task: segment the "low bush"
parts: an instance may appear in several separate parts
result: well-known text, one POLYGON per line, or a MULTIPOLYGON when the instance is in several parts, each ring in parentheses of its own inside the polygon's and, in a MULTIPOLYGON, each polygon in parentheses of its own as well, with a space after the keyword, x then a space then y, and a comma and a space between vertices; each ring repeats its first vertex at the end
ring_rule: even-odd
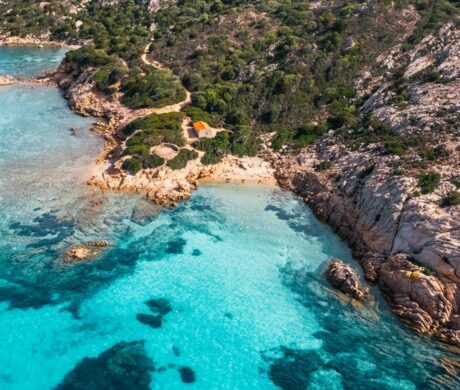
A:
POLYGON ((142 161, 136 157, 135 157, 128 159, 123 162, 122 168, 127 171, 132 175, 135 175, 138 171, 142 169, 142 161))
POLYGON ((460 192, 455 190, 450 192, 443 198, 442 202, 445 207, 460 205, 460 192))
POLYGON ((161 107, 172 104, 178 103, 184 100, 186 95, 184 89, 175 79, 171 71, 160 69, 151 69, 146 75, 139 71, 135 72, 122 82, 121 89, 124 93, 122 100, 123 104, 131 108, 136 108, 161 107))
POLYGON ((329 160, 325 160, 321 162, 316 166, 316 170, 319 171, 324 171, 329 169, 332 168, 333 165, 331 161, 329 160))
POLYGON ((275 151, 279 151, 283 145, 287 145, 294 148, 301 148, 305 146, 313 144, 317 139, 326 133, 329 129, 327 125, 318 125, 308 124, 294 129, 282 131, 276 135, 272 140, 272 147, 275 151))
POLYGON ((421 192, 421 194, 428 194, 434 191, 436 187, 439 183, 441 178, 440 174, 436 172, 427 172, 429 173, 421 174, 418 177, 418 184, 420 188, 421 192))
POLYGON ((93 76, 93 80, 99 90, 107 94, 112 94, 118 91, 119 85, 118 85, 127 73, 127 68, 121 67, 106 67, 98 70, 93 76))
POLYGON ((182 169, 186 167, 188 162, 197 158, 198 158, 198 154, 196 151, 188 149, 182 148, 184 149, 180 149, 179 153, 172 159, 167 162, 167 166, 174 170, 182 169))
POLYGON ((197 107, 192 105, 188 105, 182 110, 185 114, 191 118, 192 122, 202 121, 206 122, 213 127, 219 126, 218 125, 218 121, 214 116, 207 112, 197 107))

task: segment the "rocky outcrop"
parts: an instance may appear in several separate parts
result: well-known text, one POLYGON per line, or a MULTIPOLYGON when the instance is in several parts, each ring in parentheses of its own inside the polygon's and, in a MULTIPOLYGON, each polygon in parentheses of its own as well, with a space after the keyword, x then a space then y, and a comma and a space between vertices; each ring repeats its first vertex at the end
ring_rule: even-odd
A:
POLYGON ((91 241, 81 244, 75 245, 66 250, 64 254, 64 258, 66 262, 83 261, 91 259, 95 257, 100 254, 101 250, 109 245, 109 241, 91 241))
POLYGON ((81 115, 105 118, 110 125, 116 126, 129 114, 130 110, 119 102, 119 96, 108 96, 98 91, 92 80, 94 70, 89 69, 83 73, 75 80, 70 76, 62 72, 53 76, 60 88, 65 89, 65 96, 72 110, 81 115))
POLYGON ((333 259, 329 265, 326 272, 326 276, 329 282, 336 288, 345 294, 357 300, 363 300, 368 292, 368 290, 362 287, 359 281, 359 279, 352 267, 350 265, 346 264, 339 260, 333 259))
POLYGON ((402 255, 396 255, 388 258, 380 267, 378 282, 382 290, 387 293, 391 300, 393 311, 397 313, 403 322, 412 328, 422 333, 430 334, 448 324, 453 313, 453 303, 448 299, 450 286, 440 278, 424 274, 424 268, 418 266, 409 261, 407 257, 402 255))
MULTIPOLYGON (((383 61, 382 70, 387 72, 388 78, 382 80, 381 76, 376 76, 380 86, 364 105, 364 111, 372 113, 380 120, 388 124, 394 129, 402 133, 408 133, 418 129, 440 131, 444 128, 452 128, 452 121, 457 121, 460 110, 460 56, 460 29, 449 22, 435 33, 426 37, 413 49, 407 53, 396 51, 391 54, 383 61), (400 64, 406 65, 403 75, 395 89, 392 76, 400 64)), ((367 83, 375 84, 374 80, 367 83)))
POLYGON ((16 83, 15 79, 11 76, 0 76, 0 86, 9 85, 15 84, 16 83))
MULTIPOLYGON (((174 0, 138 0, 137 3, 139 4, 143 4, 147 6, 149 11, 153 13, 157 12, 157 11, 170 5, 176 3, 176 1, 174 0)), ((101 0, 99 1, 103 4, 109 5, 122 4, 125 0, 101 0)))

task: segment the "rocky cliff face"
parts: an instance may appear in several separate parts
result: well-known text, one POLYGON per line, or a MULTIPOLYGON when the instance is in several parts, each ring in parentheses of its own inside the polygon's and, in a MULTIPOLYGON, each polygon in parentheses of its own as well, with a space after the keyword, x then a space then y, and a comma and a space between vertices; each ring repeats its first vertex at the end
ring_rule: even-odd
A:
POLYGON ((392 159, 376 158, 372 149, 352 152, 345 147, 318 147, 303 151, 299 155, 276 159, 277 177, 282 186, 296 192, 308 203, 319 218, 331 225, 340 236, 351 244, 364 269, 367 280, 379 284, 388 295, 395 312, 411 327, 423 333, 436 333, 446 341, 456 342, 460 335, 450 327, 458 322, 460 295, 460 206, 442 207, 439 200, 451 186, 447 180, 441 181, 435 193, 423 196, 415 196, 417 184, 413 177, 392 176, 389 164, 392 159), (327 173, 317 171, 316 166, 327 158, 335 164, 327 173), (451 335, 446 337, 447 328, 451 335))
MULTIPOLYGON (((443 144, 448 152, 424 165, 415 163, 418 157, 414 154, 409 165, 402 157, 382 153, 383 146, 379 143, 353 148, 341 142, 334 134, 330 134, 315 145, 296 153, 278 156, 274 161, 279 181, 283 186, 296 192, 310 205, 318 217, 332 226, 340 236, 351 244, 364 269, 367 280, 378 284, 387 294, 395 312, 406 324, 422 333, 435 334, 444 341, 459 344, 460 264, 460 205, 448 205, 442 200, 456 188, 454 184, 460 176, 460 136, 457 119, 460 115, 459 75, 460 71, 460 30, 449 24, 433 35, 426 38, 413 50, 406 54, 392 53, 383 59, 382 66, 388 69, 380 87, 369 98, 362 107, 363 115, 370 112, 397 133, 422 135, 431 148, 443 144), (406 79, 404 104, 395 104, 394 71, 397 64, 404 63, 403 69, 406 79), (440 179, 431 193, 421 195, 417 177, 428 170, 439 173, 440 179), (321 171, 317 165, 328 160, 332 167, 321 171)), ((368 79, 370 85, 376 80, 368 79)))

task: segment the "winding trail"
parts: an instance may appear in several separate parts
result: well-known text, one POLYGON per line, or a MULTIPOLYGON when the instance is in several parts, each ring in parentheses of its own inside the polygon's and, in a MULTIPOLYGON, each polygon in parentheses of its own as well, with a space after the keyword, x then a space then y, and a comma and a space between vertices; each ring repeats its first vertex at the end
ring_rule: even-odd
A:
MULTIPOLYGON (((175 76, 177 82, 181 84, 184 89, 186 95, 184 100, 178 103, 173 104, 158 108, 148 108, 133 110, 126 116, 122 123, 122 127, 123 126, 136 119, 147 116, 153 114, 164 114, 174 112, 179 112, 186 106, 191 103, 191 92, 184 87, 181 82, 177 76, 175 76)), ((148 59, 148 53, 150 52, 151 42, 145 48, 143 53, 141 57, 142 62, 147 65, 151 66, 158 69, 164 69, 163 65, 157 61, 148 59)))

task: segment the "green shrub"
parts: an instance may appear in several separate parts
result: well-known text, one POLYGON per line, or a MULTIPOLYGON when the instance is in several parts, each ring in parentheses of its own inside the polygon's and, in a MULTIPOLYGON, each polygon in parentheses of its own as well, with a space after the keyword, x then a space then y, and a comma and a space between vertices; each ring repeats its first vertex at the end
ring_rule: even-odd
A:
POLYGON ((127 171, 132 175, 135 175, 138 171, 142 169, 142 161, 135 157, 123 161, 122 168, 127 171))
POLYGON ((94 45, 89 44, 80 48, 76 50, 67 52, 65 57, 64 64, 69 72, 74 71, 78 73, 89 67, 101 67, 109 65, 114 64, 116 60, 115 56, 108 55, 107 52, 101 49, 96 49, 94 45))
POLYGON ((163 165, 165 161, 165 159, 155 154, 150 154, 152 155, 146 156, 143 160, 143 164, 144 168, 156 168, 163 165))
POLYGON ((108 67, 99 69, 93 76, 93 80, 95 83, 97 88, 103 92, 109 94, 115 93, 118 89, 117 83, 119 83, 127 73, 127 69, 122 67, 108 67))
POLYGON ((442 202, 445 207, 460 205, 460 192, 455 190, 453 191, 452 191, 444 197, 442 202))
POLYGON ((146 75, 136 72, 127 79, 122 82, 121 89, 124 93, 122 101, 127 107, 138 109, 138 108, 161 107, 181 102, 185 99, 185 92, 183 88, 175 79, 171 71, 162 69, 151 69, 146 75))
POLYGON ((272 141, 272 147, 275 151, 279 151, 284 144, 288 145, 295 148, 301 148, 312 144, 328 131, 329 128, 325 125, 320 125, 308 124, 294 129, 282 131, 275 135, 272 141))
POLYGON ((418 178, 418 184, 420 188, 421 192, 421 194, 428 194, 434 191, 436 187, 439 183, 441 179, 441 175, 439 173, 435 172, 430 172, 428 173, 419 175, 418 178))
POLYGON ((321 162, 316 166, 316 170, 319 171, 324 171, 329 169, 332 168, 333 165, 331 161, 329 160, 325 160, 321 162))
POLYGON ((150 153, 150 149, 149 145, 148 145, 140 143, 138 144, 132 145, 127 147, 124 152, 125 155, 137 156, 141 156, 150 153))
POLYGON ((428 146, 423 145, 419 150, 418 152, 419 156, 426 160, 435 161, 441 158, 448 157, 450 153, 449 152, 445 145, 439 145, 433 148, 428 146))
POLYGON ((174 133, 181 132, 181 126, 182 122, 185 117, 185 114, 181 112, 170 112, 172 113, 160 114, 152 114, 142 118, 133 121, 123 128, 123 133, 128 136, 132 134, 138 130, 142 130, 148 132, 156 133, 157 132, 163 135, 169 133, 174 133))
POLYGON ((182 110, 185 114, 191 118, 192 122, 202 121, 206 122, 213 127, 214 127, 218 126, 218 122, 214 116, 198 107, 192 105, 188 105, 182 110))
POLYGON ((398 156, 402 156, 406 153, 407 149, 407 148, 403 142, 399 140, 389 140, 384 143, 385 152, 388 154, 396 155, 398 156))
POLYGON ((127 142, 128 149, 135 146, 144 145, 144 148, 149 148, 158 145, 161 143, 171 143, 180 146, 185 146, 186 140, 183 135, 182 122, 185 117, 185 114, 180 112, 171 112, 173 113, 159 114, 152 114, 143 118, 138 119, 130 123, 122 129, 123 133, 126 135, 131 135, 127 142))
POLYGON ((184 149, 180 149, 179 153, 172 159, 167 162, 167 166, 174 170, 182 169, 186 167, 189 160, 190 161, 195 159, 198 157, 198 153, 194 150, 186 149, 182 148, 184 149))
POLYGON ((449 181, 458 189, 460 189, 460 178, 451 178, 449 181))
POLYGON ((205 152, 204 156, 202 157, 201 162, 206 165, 210 165, 215 164, 221 161, 224 156, 230 152, 231 145, 230 142, 230 132, 219 132, 214 138, 206 139, 200 139, 194 143, 194 147, 200 150, 205 152))

